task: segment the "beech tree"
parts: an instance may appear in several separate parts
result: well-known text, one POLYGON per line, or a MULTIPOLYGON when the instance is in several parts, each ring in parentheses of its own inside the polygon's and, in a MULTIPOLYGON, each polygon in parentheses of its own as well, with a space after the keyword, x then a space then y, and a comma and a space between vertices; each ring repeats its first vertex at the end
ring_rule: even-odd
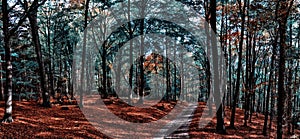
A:
MULTIPOLYGON (((43 103, 42 105, 45 107, 51 107, 50 101, 50 97, 48 92, 48 88, 46 86, 46 78, 44 64, 41 48, 40 40, 38 30, 37 13, 38 9, 35 9, 28 17, 30 22, 32 38, 32 42, 33 42, 35 46, 35 50, 37 55, 37 59, 39 67, 39 72, 41 84, 42 93, 43 103)), ((31 5, 35 7, 38 7, 39 5, 38 1, 34 1, 31 5)), ((27 11, 27 6, 26 8, 27 3, 24 3, 25 6, 24 7, 25 11, 27 11)))
POLYGON ((46 0, 41 1, 39 4, 38 0, 34 0, 33 3, 38 3, 34 5, 31 5, 20 17, 20 18, 16 24, 11 29, 9 25, 10 19, 9 14, 13 9, 19 2, 15 3, 13 7, 9 7, 7 0, 3 0, 2 3, 2 12, 3 30, 4 38, 5 58, 5 68, 6 76, 5 74, 6 80, 6 84, 4 88, 5 100, 6 105, 5 106, 5 113, 2 122, 13 122, 12 115, 12 73, 11 48, 10 44, 11 38, 17 30, 22 24, 32 13, 32 12, 37 10, 40 5, 44 4, 46 0))

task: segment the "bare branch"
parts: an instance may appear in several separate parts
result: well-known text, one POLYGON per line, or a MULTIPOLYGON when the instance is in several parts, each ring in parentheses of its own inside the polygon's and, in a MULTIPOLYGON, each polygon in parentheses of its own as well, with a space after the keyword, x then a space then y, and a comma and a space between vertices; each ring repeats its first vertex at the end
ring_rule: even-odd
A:
MULTIPOLYGON (((39 6, 43 5, 46 1, 47 0, 41 0, 43 1, 39 4, 32 4, 27 12, 26 11, 22 17, 21 17, 19 21, 13 28, 9 30, 9 35, 13 34, 19 27, 19 25, 20 27, 29 15, 33 14, 33 12, 37 10, 39 6), (36 5, 38 6, 35 6, 36 5)), ((33 3, 38 3, 38 0, 34 0, 33 3)))
POLYGON ((16 6, 17 4, 18 6, 19 0, 12 6, 12 7, 8 9, 8 12, 11 12, 16 6))

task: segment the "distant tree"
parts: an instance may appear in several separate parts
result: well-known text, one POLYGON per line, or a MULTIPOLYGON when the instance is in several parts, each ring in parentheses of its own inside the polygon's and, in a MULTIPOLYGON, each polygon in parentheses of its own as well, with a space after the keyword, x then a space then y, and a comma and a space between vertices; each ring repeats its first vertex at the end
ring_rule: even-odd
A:
MULTIPOLYGON (((272 84, 274 80, 273 77, 273 73, 275 72, 271 71, 270 70, 269 79, 268 84, 269 82, 269 84, 266 91, 267 91, 266 97, 265 108, 265 116, 264 120, 263 133, 265 135, 267 135, 267 124, 269 112, 268 113, 269 109, 270 95, 272 84)), ((277 44, 278 36, 277 34, 273 42, 272 54, 271 59, 271 65, 270 69, 273 69, 274 67, 274 63, 276 54, 277 44)), ((267 76, 266 74, 265 76, 267 76)))
MULTIPOLYGON (((88 26, 88 22, 89 6, 90 0, 87 0, 85 4, 85 8, 84 21, 84 34, 82 50, 82 60, 81 67, 82 65, 81 70, 82 68, 81 75, 81 80, 80 80, 82 85, 85 84, 85 75, 86 71, 85 73, 86 59, 86 48, 87 36, 87 32, 86 27, 88 26)), ((87 91, 83 88, 85 87, 81 87, 80 93, 80 97, 79 106, 82 107, 83 107, 83 97, 84 91, 87 91)))

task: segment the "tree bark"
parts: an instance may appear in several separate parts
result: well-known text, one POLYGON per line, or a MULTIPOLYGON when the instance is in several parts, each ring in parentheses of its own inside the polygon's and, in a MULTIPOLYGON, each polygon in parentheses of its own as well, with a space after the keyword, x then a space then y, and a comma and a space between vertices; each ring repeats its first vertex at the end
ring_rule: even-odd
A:
POLYGON ((267 133, 267 124, 269 112, 269 105, 270 97, 271 87, 273 83, 272 77, 273 79, 273 73, 276 71, 272 71, 274 68, 274 63, 276 54, 276 50, 277 44, 278 35, 276 35, 274 40, 273 45, 271 60, 271 64, 269 77, 268 86, 266 92, 267 90, 265 105, 265 111, 264 109, 265 114, 263 130, 263 133, 266 137, 267 133))
POLYGON ((285 102, 286 98, 285 81, 284 79, 285 75, 285 70, 286 46, 286 28, 287 20, 291 7, 293 4, 293 0, 289 3, 288 4, 289 0, 284 0, 286 1, 279 1, 277 4, 278 7, 279 5, 279 9, 276 11, 275 11, 278 18, 280 41, 280 46, 279 65, 278 84, 278 93, 277 104, 278 108, 277 123, 277 138, 280 139, 282 138, 283 132, 282 128, 283 126, 283 117, 285 110, 285 102), (280 14, 278 17, 278 12, 280 12, 280 14))
POLYGON ((241 1, 239 1, 239 9, 241 13, 242 18, 241 29, 241 35, 239 39, 239 45, 238 62, 237 77, 235 89, 233 104, 232 109, 231 115, 230 126, 232 128, 234 128, 235 116, 236 110, 236 106, 239 98, 240 88, 240 77, 242 68, 242 55, 243 41, 245 25, 245 11, 246 5, 245 7, 245 3, 243 7, 242 6, 241 1))
POLYGON ((282 128, 283 124, 283 116, 285 111, 284 110, 285 104, 286 94, 284 86, 285 66, 285 31, 286 31, 284 23, 280 23, 279 27, 280 37, 280 52, 279 67, 278 84, 278 93, 277 104, 278 108, 277 125, 277 138, 280 139, 282 138, 283 132, 282 128))
MULTIPOLYGON (((207 60, 205 64, 206 64, 206 69, 205 71, 206 75, 207 91, 206 97, 207 99, 209 110, 209 115, 211 116, 213 115, 212 110, 212 99, 211 94, 212 96, 210 89, 211 91, 211 74, 210 63, 208 59, 207 60)), ((208 0, 205 0, 203 4, 204 4, 205 14, 205 19, 206 23, 204 24, 206 37, 206 45, 209 46, 210 46, 211 43, 210 38, 209 22, 210 10, 208 5, 208 0)), ((211 55, 211 47, 207 47, 206 54, 207 52, 207 56, 211 55)))
POLYGON ((50 93, 52 96, 53 97, 55 96, 54 85, 53 74, 52 70, 53 72, 52 64, 53 60, 52 62, 51 47, 50 43, 51 45, 50 30, 50 25, 51 27, 50 23, 51 25, 50 21, 50 17, 49 16, 51 15, 48 15, 47 20, 47 44, 49 56, 49 73, 48 77, 50 82, 49 85, 50 89, 49 87, 50 93))
MULTIPOLYGON (((214 97, 217 107, 219 104, 219 108, 217 110, 217 124, 216 129, 218 133, 225 134, 226 132, 224 124, 224 118, 222 97, 221 94, 219 84, 215 83, 218 81, 214 81, 213 87, 214 93, 214 97)), ((210 22, 212 30, 211 35, 211 43, 212 49, 213 47, 212 54, 213 56, 217 56, 218 54, 218 49, 216 35, 215 37, 216 31, 216 0, 211 0, 210 7, 211 18, 210 22)), ((214 79, 216 79, 215 77, 219 78, 220 77, 219 74, 220 72, 218 67, 218 63, 214 63, 219 61, 212 61, 212 63, 214 66, 213 73, 214 79)))
POLYGON ((85 5, 85 9, 84 26, 84 39, 82 49, 82 55, 81 68, 80 83, 81 81, 80 97, 79 106, 82 107, 83 107, 83 94, 86 90, 86 87, 85 78, 84 78, 86 74, 85 75, 86 70, 85 72, 86 60, 86 47, 87 33, 86 29, 88 22, 87 24, 88 20, 88 16, 89 4, 90 0, 87 0, 85 5))
POLYGON ((11 55, 10 40, 9 27, 9 16, 8 5, 7 0, 3 0, 2 3, 2 12, 3 18, 2 16, 3 26, 4 41, 5 57, 5 69, 6 73, 5 76, 6 78, 4 90, 5 102, 5 109, 4 116, 2 120, 2 122, 7 123, 13 122, 12 113, 12 72, 11 55))
MULTIPOLYGON (((1 79, 0 84, 0 101, 4 100, 3 93, 3 82, 1 79)), ((0 70, 2 71, 4 66, 3 66, 2 62, 0 62, 0 70)), ((0 57, 2 58, 0 59, 1 61, 5 59, 4 58, 4 57, 1 53, 0 57)), ((4 78, 3 77, 3 75, 1 71, 0 73, 0 79, 4 78)))
MULTIPOLYGON (((292 98, 293 92, 292 88, 293 82, 292 84, 293 80, 293 73, 292 68, 293 64, 293 60, 290 60, 289 63, 289 72, 287 80, 288 82, 287 86, 288 90, 287 105, 288 106, 287 109, 288 110, 287 113, 287 118, 288 130, 288 134, 292 134, 291 130, 292 118, 292 98)), ((293 41, 292 34, 292 24, 290 24, 289 29, 290 29, 289 32, 289 46, 292 47, 292 39, 293 41)))
MULTIPOLYGON (((44 66, 42 54, 41 48, 38 31, 37 16, 37 10, 38 9, 34 10, 32 14, 28 16, 28 17, 30 21, 31 30, 32 36, 32 40, 35 46, 35 50, 37 55, 37 60, 39 68, 39 73, 41 82, 42 96, 43 100, 43 104, 41 104, 45 107, 51 107, 48 90, 47 91, 46 82, 46 78, 44 66)), ((38 1, 35 1, 31 4, 34 6, 38 6, 38 1)))
POLYGON ((143 65, 144 61, 144 43, 145 39, 143 35, 144 35, 145 25, 145 18, 144 20, 145 15, 146 1, 144 0, 142 0, 141 3, 142 4, 140 8, 140 12, 142 19, 140 21, 140 36, 141 42, 140 49, 141 47, 140 51, 139 68, 139 76, 138 80, 139 84, 138 87, 139 103, 143 104, 144 95, 143 91, 144 91, 145 84, 144 75, 144 69, 143 65))

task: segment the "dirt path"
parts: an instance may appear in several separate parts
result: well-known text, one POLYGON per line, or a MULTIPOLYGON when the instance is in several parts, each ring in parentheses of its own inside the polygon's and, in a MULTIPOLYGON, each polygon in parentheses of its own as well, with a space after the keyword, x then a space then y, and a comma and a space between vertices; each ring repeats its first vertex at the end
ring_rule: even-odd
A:
POLYGON ((180 139, 185 138, 190 138, 189 135, 189 126, 192 121, 195 109, 197 108, 197 104, 192 104, 194 105, 191 105, 186 109, 182 112, 182 114, 178 116, 177 120, 175 120, 169 124, 164 127, 161 131, 161 133, 168 133, 169 130, 174 128, 179 127, 179 128, 169 135, 165 137, 157 136, 157 138, 162 138, 171 139, 176 138, 180 139))

